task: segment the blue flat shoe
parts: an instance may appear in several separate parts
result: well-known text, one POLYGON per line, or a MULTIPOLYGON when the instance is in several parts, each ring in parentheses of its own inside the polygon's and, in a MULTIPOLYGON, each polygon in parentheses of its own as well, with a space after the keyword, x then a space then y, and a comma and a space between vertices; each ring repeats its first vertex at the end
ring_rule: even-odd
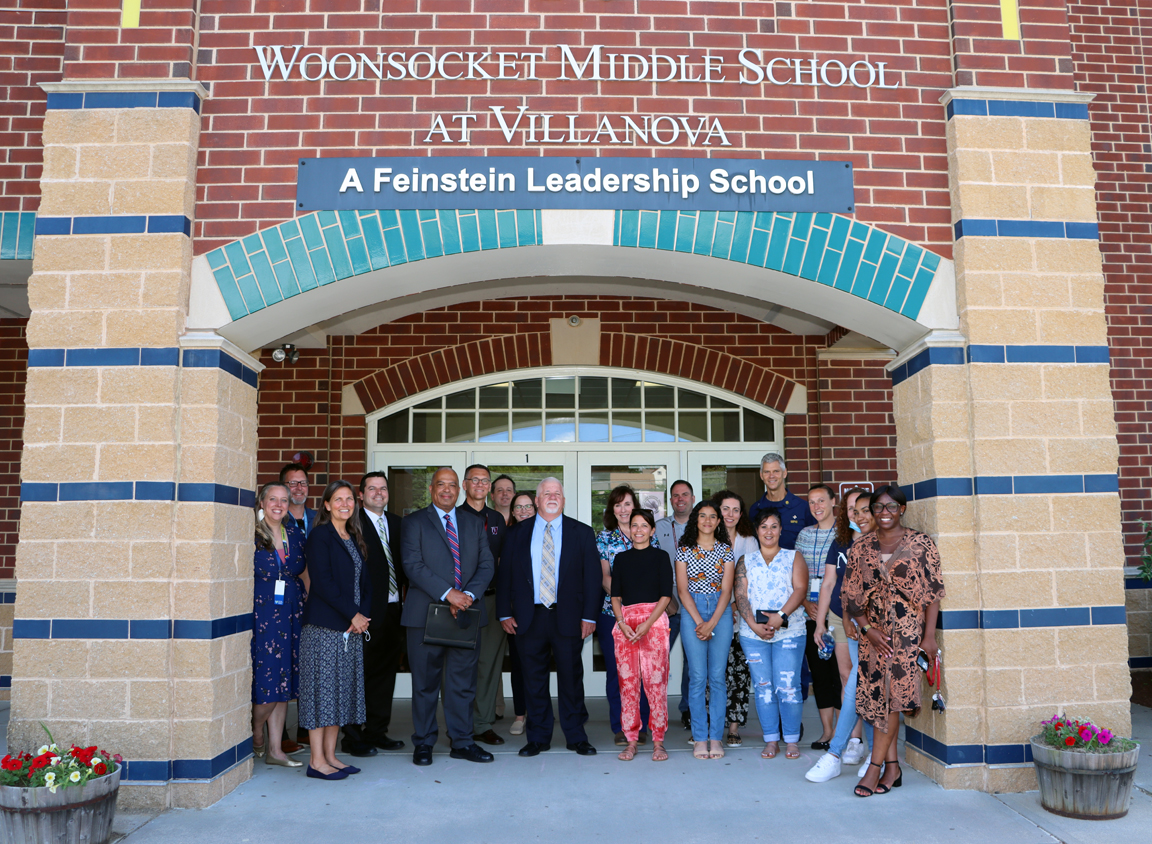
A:
POLYGON ((330 774, 325 774, 315 769, 310 765, 307 766, 306 777, 327 780, 340 780, 345 779, 349 776, 347 768, 341 770, 337 770, 330 774))
POLYGON ((357 767, 349 765, 346 765, 344 768, 340 769, 340 772, 350 775, 354 775, 360 773, 361 769, 357 767))

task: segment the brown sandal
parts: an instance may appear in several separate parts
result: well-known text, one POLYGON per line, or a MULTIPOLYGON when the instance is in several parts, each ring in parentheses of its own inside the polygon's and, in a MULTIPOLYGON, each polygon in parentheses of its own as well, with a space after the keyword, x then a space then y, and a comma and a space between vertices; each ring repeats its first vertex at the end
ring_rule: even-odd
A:
POLYGON ((709 758, 714 759, 718 759, 723 758, 725 754, 723 740, 710 740, 709 745, 710 751, 709 758))
POLYGON ((697 759, 709 759, 709 747, 707 741, 696 741, 694 744, 693 756, 697 759))
POLYGON ((774 759, 779 753, 778 741, 774 741, 772 742, 767 742, 760 755, 764 759, 774 759), (769 745, 777 745, 774 749, 770 750, 769 745))
POLYGON ((625 749, 618 754, 618 759, 621 761, 631 761, 635 758, 637 747, 637 742, 629 741, 625 749))
POLYGON ((788 759, 798 759, 802 757, 799 749, 798 743, 794 742, 787 742, 785 756, 788 759))
POLYGON ((669 759, 668 753, 666 751, 663 742, 659 741, 654 741, 653 746, 652 760, 655 762, 666 761, 669 759))

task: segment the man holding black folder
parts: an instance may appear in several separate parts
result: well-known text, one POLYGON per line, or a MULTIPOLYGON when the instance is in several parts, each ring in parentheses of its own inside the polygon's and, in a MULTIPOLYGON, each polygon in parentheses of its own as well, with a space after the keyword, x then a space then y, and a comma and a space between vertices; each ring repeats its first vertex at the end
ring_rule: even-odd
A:
POLYGON ((494 757, 475 743, 472 730, 477 678, 478 647, 457 647, 425 643, 429 613, 446 607, 460 624, 483 625, 487 623, 483 602, 476 599, 485 592, 494 574, 494 562, 482 522, 458 509, 459 479, 454 470, 444 467, 435 473, 429 488, 433 503, 402 520, 402 563, 410 584, 400 623, 406 628, 412 687, 414 765, 431 765, 433 747, 438 737, 436 710, 443 675, 446 728, 452 743, 451 757, 477 762, 491 762, 494 757))

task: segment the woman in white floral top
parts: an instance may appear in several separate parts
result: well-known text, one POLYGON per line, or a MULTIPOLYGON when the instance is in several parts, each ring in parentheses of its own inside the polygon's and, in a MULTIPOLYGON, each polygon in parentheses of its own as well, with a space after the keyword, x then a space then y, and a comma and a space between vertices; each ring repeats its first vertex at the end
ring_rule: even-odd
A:
MULTIPOLYGON (((620 690, 616 662, 613 632, 616 626, 616 619, 611 606, 611 570, 616 555, 632 547, 631 539, 625 529, 629 524, 632 512, 639 508, 638 496, 629 485, 619 485, 610 492, 603 516, 605 528, 597 536, 596 540, 601 560, 604 596, 602 612, 597 620, 597 636, 605 663, 606 686, 605 690, 609 705, 610 722, 616 746, 626 746, 628 742, 622 730, 620 690)), ((638 741, 642 745, 647 742, 649 704, 646 696, 642 691, 640 705, 642 727, 638 741)), ((659 542, 653 534, 650 547, 659 548, 659 542)))

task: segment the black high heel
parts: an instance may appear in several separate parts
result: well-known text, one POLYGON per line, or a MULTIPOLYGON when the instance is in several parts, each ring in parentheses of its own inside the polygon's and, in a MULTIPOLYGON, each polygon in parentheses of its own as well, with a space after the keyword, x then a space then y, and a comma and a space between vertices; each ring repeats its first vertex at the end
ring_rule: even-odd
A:
POLYGON ((901 771, 896 779, 890 786, 879 782, 876 791, 877 794, 884 794, 894 789, 902 786, 902 769, 898 762, 887 763, 888 764, 894 765, 901 771))
MULTIPOLYGON (((879 790, 881 786, 879 783, 876 789, 872 789, 862 785, 857 785, 854 790, 854 794, 858 797, 864 798, 872 796, 878 793, 884 793, 879 790)), ((883 766, 874 762, 868 763, 883 770, 883 766)))

